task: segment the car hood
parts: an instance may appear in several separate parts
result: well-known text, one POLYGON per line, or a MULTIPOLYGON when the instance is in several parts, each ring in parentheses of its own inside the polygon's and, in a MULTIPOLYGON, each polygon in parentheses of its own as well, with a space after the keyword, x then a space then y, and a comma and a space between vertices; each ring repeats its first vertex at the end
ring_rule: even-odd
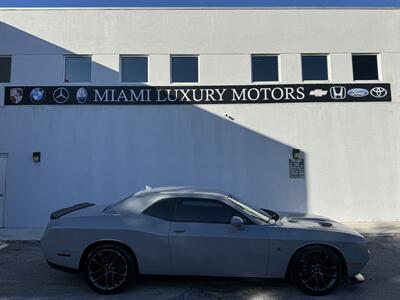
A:
POLYGON ((277 221, 283 226, 292 228, 296 228, 316 230, 322 230, 339 232, 362 236, 361 234, 347 226, 343 224, 333 220, 326 217, 321 216, 307 213, 295 212, 278 212, 280 219, 277 221))

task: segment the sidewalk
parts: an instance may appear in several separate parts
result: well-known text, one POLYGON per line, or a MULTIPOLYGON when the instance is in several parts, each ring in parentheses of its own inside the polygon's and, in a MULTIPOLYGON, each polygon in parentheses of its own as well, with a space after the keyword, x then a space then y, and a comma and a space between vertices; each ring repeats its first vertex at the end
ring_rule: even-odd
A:
MULTIPOLYGON (((343 223, 352 228, 353 228, 361 233, 366 235, 379 236, 388 236, 400 234, 400 222, 360 222, 356 223, 343 223)), ((38 241, 42 236, 46 228, 4 228, 0 230, 0 241, 38 241)))

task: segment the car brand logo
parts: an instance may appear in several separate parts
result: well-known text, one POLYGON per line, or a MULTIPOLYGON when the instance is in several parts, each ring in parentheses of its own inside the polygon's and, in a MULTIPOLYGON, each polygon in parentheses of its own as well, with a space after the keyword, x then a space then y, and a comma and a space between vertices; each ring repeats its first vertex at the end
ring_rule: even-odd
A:
POLYGON ((53 93, 53 97, 54 101, 60 104, 62 104, 66 102, 69 98, 69 93, 67 89, 62 87, 55 89, 53 93))
POLYGON ((86 88, 82 87, 78 89, 76 93, 76 99, 78 103, 82 104, 86 102, 88 93, 87 92, 86 88))
POLYGON ((330 88, 330 94, 331 98, 337 100, 341 100, 346 98, 346 88, 342 86, 334 86, 330 88))
POLYGON ((387 90, 385 88, 381 87, 375 87, 371 89, 370 93, 373 97, 378 98, 384 98, 387 94, 387 90))
POLYGON ((23 89, 21 88, 14 88, 10 89, 10 101, 14 104, 19 104, 23 98, 23 89))
POLYGON ((311 91, 310 91, 309 95, 311 96, 318 97, 322 97, 326 95, 327 95, 328 91, 326 90, 319 89, 315 89, 311 91))
POLYGON ((358 97, 356 98, 363 97, 364 97, 368 95, 369 93, 369 91, 363 88, 354 88, 350 90, 346 93, 350 96, 353 97, 358 97))
POLYGON ((45 91, 41 88, 34 88, 30 93, 30 99, 32 102, 37 103, 45 99, 45 91))

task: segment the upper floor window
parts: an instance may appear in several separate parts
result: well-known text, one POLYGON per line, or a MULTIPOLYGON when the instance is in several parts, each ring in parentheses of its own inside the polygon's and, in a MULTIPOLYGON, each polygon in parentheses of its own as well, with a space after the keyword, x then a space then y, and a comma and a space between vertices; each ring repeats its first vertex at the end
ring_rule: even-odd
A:
POLYGON ((327 56, 325 55, 302 55, 302 74, 303 80, 328 80, 328 71, 327 56))
POLYGON ((121 78, 122 82, 144 82, 142 83, 148 82, 148 57, 144 56, 121 56, 121 78))
POLYGON ((278 59, 278 55, 252 55, 252 82, 263 81, 279 81, 278 59))
POLYGON ((354 80, 379 80, 378 63, 377 55, 373 54, 353 54, 352 57, 353 72, 353 76, 354 80))
POLYGON ((65 58, 65 82, 91 82, 91 62, 92 60, 90 56, 70 56, 65 58))
POLYGON ((0 56, 0 83, 9 83, 11 79, 11 56, 0 56))
POLYGON ((198 56, 190 56, 184 55, 186 56, 171 56, 171 78, 172 82, 198 82, 198 56))

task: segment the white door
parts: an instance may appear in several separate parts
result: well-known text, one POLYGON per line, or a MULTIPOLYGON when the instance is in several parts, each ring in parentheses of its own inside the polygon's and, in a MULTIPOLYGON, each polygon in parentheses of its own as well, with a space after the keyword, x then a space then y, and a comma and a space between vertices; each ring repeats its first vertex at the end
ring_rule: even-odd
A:
POLYGON ((7 154, 1 154, 0 152, 0 227, 4 227, 4 218, 5 202, 5 198, 6 180, 6 170, 7 154))

